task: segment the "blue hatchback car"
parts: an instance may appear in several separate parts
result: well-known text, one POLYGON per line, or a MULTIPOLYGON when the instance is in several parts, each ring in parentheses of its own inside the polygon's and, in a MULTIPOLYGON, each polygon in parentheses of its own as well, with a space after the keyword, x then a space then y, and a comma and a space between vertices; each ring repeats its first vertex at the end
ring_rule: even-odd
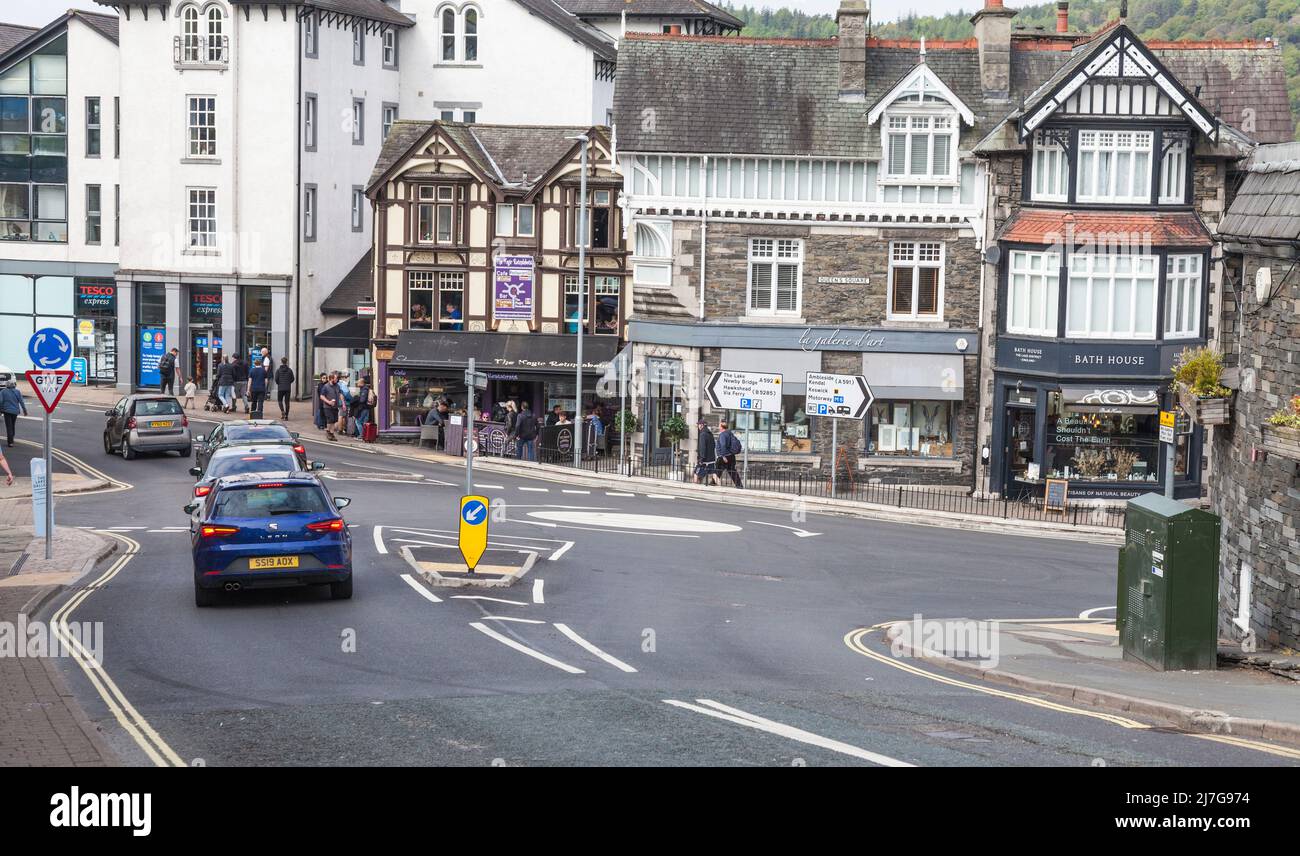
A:
POLYGON ((351 502, 345 497, 332 497, 318 478, 309 472, 259 473, 217 479, 208 496, 184 508, 190 514, 196 607, 214 606, 222 591, 329 584, 332 599, 349 599, 352 595, 352 542, 347 526, 339 511, 351 502))

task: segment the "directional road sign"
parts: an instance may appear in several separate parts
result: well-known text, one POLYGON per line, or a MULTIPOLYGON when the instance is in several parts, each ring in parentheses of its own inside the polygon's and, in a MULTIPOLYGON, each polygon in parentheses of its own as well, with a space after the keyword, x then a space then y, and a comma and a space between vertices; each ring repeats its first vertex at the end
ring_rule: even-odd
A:
POLYGON ((469 495, 461 497, 459 519, 459 548, 469 570, 472 574, 487 547, 489 510, 487 497, 469 495))
POLYGON ((75 373, 70 370, 40 371, 30 370, 25 373, 28 381, 41 404, 47 413, 51 413, 57 406, 61 398, 73 379, 75 373))
POLYGON ((720 370, 712 373, 706 385, 706 393, 715 409, 771 412, 780 412, 782 403, 782 374, 776 374, 720 370))
POLYGON ((67 335, 57 328, 47 327, 37 331, 29 341, 28 352, 34 366, 39 370, 60 369, 73 356, 72 343, 67 335))
POLYGON ((864 376, 815 373, 809 372, 806 376, 806 396, 805 413, 811 416, 825 416, 833 418, 861 419, 865 416, 875 398, 864 376))
POLYGON ((478 389, 487 389, 488 385, 488 377, 486 373, 482 372, 466 370, 465 375, 465 382, 467 386, 471 386, 478 389))

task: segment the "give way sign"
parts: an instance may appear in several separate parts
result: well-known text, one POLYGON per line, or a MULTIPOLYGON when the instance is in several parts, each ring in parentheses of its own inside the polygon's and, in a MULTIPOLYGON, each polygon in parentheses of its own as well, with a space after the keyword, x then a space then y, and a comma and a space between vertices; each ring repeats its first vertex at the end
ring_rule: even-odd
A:
POLYGON ((41 404, 47 413, 53 412, 57 406, 61 398, 73 379, 74 372, 70 370, 30 370, 25 373, 28 381, 41 404))

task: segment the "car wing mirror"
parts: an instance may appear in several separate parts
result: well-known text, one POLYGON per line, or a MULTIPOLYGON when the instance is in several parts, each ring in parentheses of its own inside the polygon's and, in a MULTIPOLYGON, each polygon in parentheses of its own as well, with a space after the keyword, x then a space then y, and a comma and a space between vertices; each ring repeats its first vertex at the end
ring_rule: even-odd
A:
POLYGON ((311 470, 316 471, 325 469, 325 464, 321 461, 313 461, 310 465, 311 470))
POLYGON ((193 514, 198 508, 198 503, 191 503, 184 506, 182 510, 187 514, 193 514))
POLYGON ((205 442, 205 435, 198 435, 194 437, 194 442, 200 444, 205 442))
POLYGON ((333 501, 336 507, 341 510, 351 504, 351 499, 346 497, 335 497, 333 501))
POLYGON ((298 432, 291 432, 291 438, 295 440, 301 439, 300 438, 300 433, 298 432))
POLYGON ((116 410, 112 409, 104 411, 104 415, 108 417, 112 417, 116 415, 116 410))
POLYGON ((202 471, 200 467, 196 466, 190 468, 188 472, 191 476, 196 477, 201 477, 202 471))

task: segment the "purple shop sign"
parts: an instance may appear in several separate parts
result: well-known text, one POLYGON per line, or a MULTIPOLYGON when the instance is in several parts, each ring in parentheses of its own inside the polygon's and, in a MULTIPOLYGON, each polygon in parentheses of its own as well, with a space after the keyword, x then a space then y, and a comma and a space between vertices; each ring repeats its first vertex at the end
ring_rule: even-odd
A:
POLYGON ((500 255, 494 258, 494 318, 498 320, 534 320, 534 298, 535 262, 532 256, 500 255))

